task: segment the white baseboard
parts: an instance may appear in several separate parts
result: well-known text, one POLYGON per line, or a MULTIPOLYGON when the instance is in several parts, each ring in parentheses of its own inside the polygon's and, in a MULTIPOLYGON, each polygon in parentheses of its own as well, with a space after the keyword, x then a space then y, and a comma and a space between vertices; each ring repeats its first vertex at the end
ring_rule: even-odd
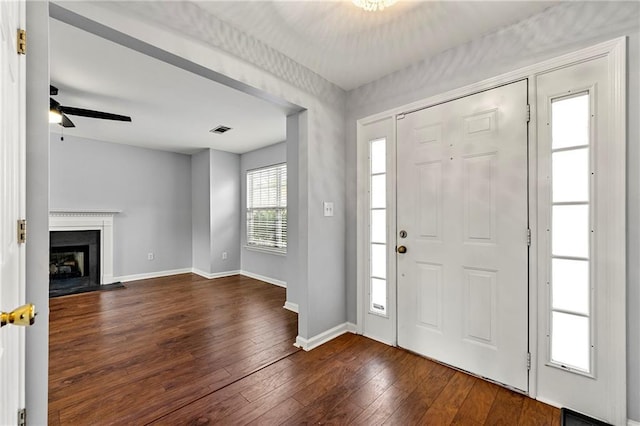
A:
POLYGON ((313 337, 309 339, 307 339, 297 336, 294 346, 301 348, 306 351, 309 351, 339 336, 348 332, 354 333, 356 328, 355 324, 347 322, 345 322, 313 337))
POLYGON ((640 422, 639 421, 635 421, 630 419, 628 419, 628 426, 640 426, 640 422))
POLYGON ((286 301, 283 307, 283 308, 293 312, 295 313, 299 313, 299 308, 298 304, 292 302, 286 301))
POLYGON ((244 271, 237 270, 212 273, 205 272, 196 268, 182 268, 184 269, 179 269, 146 273, 128 275, 117 277, 112 277, 109 281, 105 281, 105 284, 110 284, 114 282, 124 282, 163 277, 187 273, 193 273, 207 279, 212 279, 226 277, 236 275, 241 275, 282 287, 286 287, 286 282, 244 271))
MULTIPOLYGON (((188 273, 192 272, 192 268, 184 268, 180 269, 161 271, 121 276, 117 277, 113 277, 112 282, 127 282, 146 279, 156 278, 188 273)), ((105 284, 111 284, 110 282, 105 284)))
POLYGON ((217 273, 208 273, 195 268, 189 270, 189 272, 191 272, 204 278, 209 279, 219 278, 231 276, 240 274, 239 270, 219 272, 217 273))
POLYGON ((287 286, 285 281, 283 281, 268 277, 242 270, 239 273, 244 276, 251 278, 269 283, 277 286, 286 288, 287 286))

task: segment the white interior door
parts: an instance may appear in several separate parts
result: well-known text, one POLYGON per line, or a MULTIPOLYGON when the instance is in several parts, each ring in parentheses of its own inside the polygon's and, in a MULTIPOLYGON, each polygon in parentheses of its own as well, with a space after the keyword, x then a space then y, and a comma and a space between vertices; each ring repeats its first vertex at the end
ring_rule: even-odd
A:
POLYGON ((408 114, 397 122, 397 245, 406 247, 406 253, 397 255, 398 281, 398 342, 400 346, 451 365, 524 391, 528 391, 528 261, 527 81, 521 81, 408 114))
MULTIPOLYGON (((24 303, 24 245, 17 242, 17 223, 19 218, 24 216, 24 110, 25 88, 24 84, 25 56, 17 54, 17 30, 24 27, 24 1, 0 1, 0 174, 0 311, 10 311, 24 303)), ((0 329, 0 383, 2 387, 0 394, 0 425, 17 424, 18 409, 24 406, 24 328, 9 325, 0 329)))

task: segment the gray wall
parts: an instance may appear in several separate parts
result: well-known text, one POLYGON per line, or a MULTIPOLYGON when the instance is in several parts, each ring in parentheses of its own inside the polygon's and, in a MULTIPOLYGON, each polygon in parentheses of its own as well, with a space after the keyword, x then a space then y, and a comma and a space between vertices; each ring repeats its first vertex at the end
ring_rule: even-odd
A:
POLYGON ((345 322, 347 318, 345 270, 346 225, 345 182, 345 92, 336 86, 262 42, 232 27, 201 9, 197 4, 189 2, 126 2, 117 4, 84 2, 65 2, 56 6, 56 18, 159 59, 255 95, 282 104, 300 106, 298 153, 298 245, 299 263, 288 263, 297 278, 300 311, 298 325, 300 338, 309 338, 345 322), (322 201, 334 201, 335 217, 323 218, 322 201), (149 18, 143 26, 133 18, 137 9, 149 18))
POLYGON ((346 158, 347 156, 347 284, 348 321, 356 322, 356 120, 380 112, 485 79, 577 49, 622 35, 629 35, 628 86, 628 212, 628 251, 627 255, 628 275, 627 297, 628 303, 628 409, 630 419, 640 420, 640 221, 640 176, 637 166, 640 162, 639 127, 639 110, 640 92, 638 84, 640 48, 639 44, 640 4, 636 2, 572 2, 561 4, 518 24, 449 50, 427 60, 349 92, 348 99, 346 158))
POLYGON ((240 155, 211 149, 207 149, 191 156, 192 204, 192 248, 193 266, 197 271, 206 275, 240 271, 240 155), (223 251, 227 253, 227 259, 222 259, 223 251))
MULTIPOLYGON (((28 48, 26 76, 26 216, 28 223, 28 241, 26 245, 26 300, 35 304, 38 315, 34 325, 26 329, 26 405, 29 425, 46 425, 48 413, 48 352, 49 323, 48 274, 49 250, 48 212, 49 208, 49 125, 43 112, 48 109, 49 59, 48 31, 49 25, 49 4, 44 1, 31 1, 26 3, 26 27, 28 34, 28 48)), ((7 385, 3 384, 3 392, 8 391, 7 385)))
POLYGON ((117 209, 123 211, 114 217, 114 277, 191 268, 192 264, 191 251, 192 212, 191 197, 191 158, 185 155, 66 136, 62 142, 58 133, 51 133, 50 205, 52 209, 117 209), (154 261, 146 259, 149 252, 154 252, 154 261))
POLYGON ((281 281, 286 282, 286 266, 287 256, 282 254, 269 253, 253 250, 246 248, 247 239, 246 228, 246 204, 247 199, 246 176, 247 171, 267 166, 283 163, 287 162, 287 146, 286 141, 257 150, 242 154, 240 161, 240 173, 241 189, 240 200, 241 204, 240 225, 240 240, 242 255, 241 270, 248 272, 281 281))
POLYGON ((306 120, 306 114, 295 114, 287 117, 287 134, 286 147, 287 173, 287 236, 288 234, 285 280, 287 283, 286 297, 288 302, 300 305, 300 290, 301 282, 299 274, 300 251, 299 238, 299 224, 300 220, 299 203, 299 174, 298 149, 300 134, 299 125, 299 121, 303 119, 306 120))
POLYGON ((240 160, 240 155, 216 150, 210 150, 210 189, 211 197, 210 201, 211 223, 211 273, 219 273, 240 270, 240 160), (222 252, 227 252, 227 259, 222 259, 222 252))
POLYGON ((209 151, 205 150, 191 156, 192 223, 192 258, 193 268, 206 273, 211 273, 211 267, 210 200, 210 174, 209 151))

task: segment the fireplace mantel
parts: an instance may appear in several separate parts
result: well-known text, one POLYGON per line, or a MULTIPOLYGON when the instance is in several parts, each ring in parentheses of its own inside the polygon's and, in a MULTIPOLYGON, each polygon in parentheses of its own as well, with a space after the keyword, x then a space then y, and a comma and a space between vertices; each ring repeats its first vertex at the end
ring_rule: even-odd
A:
POLYGON ((121 210, 103 209, 51 209, 49 213, 49 231, 69 231, 100 230, 100 284, 111 284, 113 281, 113 219, 115 215, 122 212, 121 210))
POLYGON ((71 216, 69 217, 86 216, 94 217, 99 216, 110 216, 112 217, 117 214, 122 212, 122 210, 106 209, 78 210, 80 209, 51 209, 49 213, 50 217, 53 216, 60 217, 71 216))

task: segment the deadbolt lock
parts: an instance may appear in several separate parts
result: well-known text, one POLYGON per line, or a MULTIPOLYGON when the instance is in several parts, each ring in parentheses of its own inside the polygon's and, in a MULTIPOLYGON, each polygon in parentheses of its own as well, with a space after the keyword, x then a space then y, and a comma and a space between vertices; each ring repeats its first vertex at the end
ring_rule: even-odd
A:
POLYGON ((34 324, 36 315, 35 308, 34 304, 25 304, 8 313, 6 312, 0 312, 0 327, 10 324, 18 326, 29 326, 34 324))
POLYGON ((407 232, 405 230, 401 230, 399 233, 400 238, 406 238, 407 236, 407 232))

